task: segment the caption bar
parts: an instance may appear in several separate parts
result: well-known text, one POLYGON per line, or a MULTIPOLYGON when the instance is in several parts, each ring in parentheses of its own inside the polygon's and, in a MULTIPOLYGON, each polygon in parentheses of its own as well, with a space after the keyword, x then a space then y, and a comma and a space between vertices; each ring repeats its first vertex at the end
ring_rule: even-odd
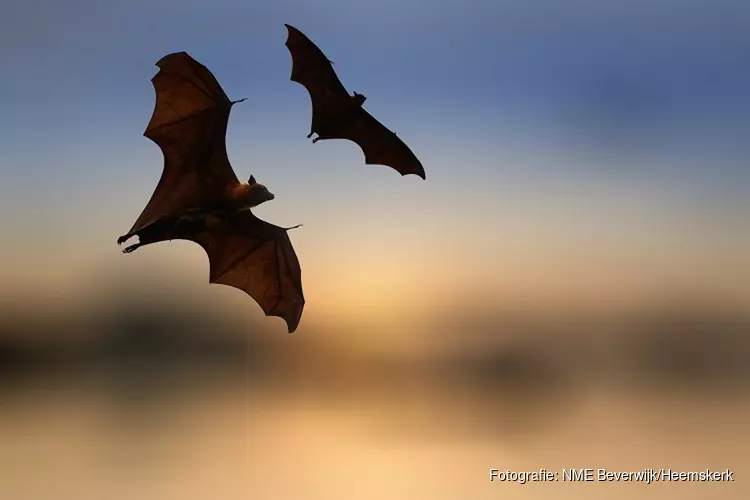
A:
POLYGON ((670 469, 644 469, 640 471, 612 471, 600 468, 563 469, 559 471, 549 471, 545 469, 534 471, 518 471, 489 469, 489 482, 512 482, 523 484, 535 482, 643 482, 650 484, 657 482, 734 482, 733 472, 729 469, 714 471, 709 469, 698 471, 677 471, 670 469))

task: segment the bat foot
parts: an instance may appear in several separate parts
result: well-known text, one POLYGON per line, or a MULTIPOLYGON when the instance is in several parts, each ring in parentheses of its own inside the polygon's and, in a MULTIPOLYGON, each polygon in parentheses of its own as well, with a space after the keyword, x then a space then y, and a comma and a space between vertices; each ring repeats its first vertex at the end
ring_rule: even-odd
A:
POLYGON ((125 236, 120 236, 117 240, 117 244, 120 245, 130 238, 130 235, 123 235, 125 236))
POLYGON ((136 244, 129 246, 122 250, 122 253, 126 253, 124 254, 130 253, 137 249, 137 248, 141 246, 141 244, 139 243, 137 244, 136 244))
POLYGON ((311 131, 311 132, 305 137, 309 139, 310 138, 311 138, 314 133, 314 132, 311 131))
POLYGON ((313 144, 319 141, 320 139, 320 137, 317 137, 313 139, 312 142, 313 144))

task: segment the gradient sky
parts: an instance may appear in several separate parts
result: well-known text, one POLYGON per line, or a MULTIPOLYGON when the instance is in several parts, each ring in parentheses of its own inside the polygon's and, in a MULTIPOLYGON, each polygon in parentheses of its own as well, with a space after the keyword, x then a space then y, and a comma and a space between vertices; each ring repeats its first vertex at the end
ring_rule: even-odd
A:
POLYGON ((253 174, 277 196, 256 213, 277 225, 305 224, 291 235, 303 266, 308 314, 408 312, 483 297, 488 301, 527 297, 548 302, 562 297, 642 294, 644 290, 708 288, 746 297, 750 270, 750 168, 750 3, 739 0, 605 0, 385 1, 162 1, 113 2, 30 0, 0 6, 0 226, 3 236, 0 278, 4 290, 43 294, 42 283, 73 286, 79 277, 115 267, 136 276, 156 261, 203 281, 208 266, 199 248, 188 243, 158 244, 124 258, 114 240, 127 231, 148 200, 162 171, 160 149, 141 135, 153 111, 155 62, 169 52, 186 50, 213 72, 231 99, 249 98, 232 110, 227 140, 230 159, 241 180, 253 174), (284 22, 298 27, 328 54, 345 86, 369 97, 365 107, 409 144, 427 169, 427 180, 400 176, 386 167, 365 167, 361 150, 346 141, 306 141, 310 120, 309 94, 291 80, 284 22))

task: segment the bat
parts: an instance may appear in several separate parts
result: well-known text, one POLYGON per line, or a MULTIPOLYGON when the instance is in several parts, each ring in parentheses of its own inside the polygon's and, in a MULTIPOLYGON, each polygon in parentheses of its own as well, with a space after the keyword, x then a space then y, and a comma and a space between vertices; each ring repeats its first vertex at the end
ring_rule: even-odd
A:
POLYGON ((389 166, 403 175, 414 174, 426 180, 425 171, 421 163, 407 145, 393 132, 387 128, 361 107, 367 98, 363 95, 356 92, 350 95, 337 76, 331 62, 315 44, 301 32, 292 26, 285 24, 288 31, 286 45, 292 57, 291 80, 304 86, 309 92, 312 104, 312 118, 309 138, 317 134, 312 142, 328 139, 347 139, 357 144, 363 151, 366 164, 389 166))
POLYGON ((185 52, 177 52, 166 56, 157 62, 159 70, 152 80, 156 95, 155 109, 143 135, 158 145, 165 157, 162 175, 150 200, 128 233, 118 238, 118 245, 137 235, 139 242, 124 249, 123 253, 129 253, 142 246, 174 239, 193 241, 203 248, 209 259, 209 283, 223 284, 243 290, 257 302, 267 316, 278 316, 286 321, 289 333, 294 332, 299 323, 305 303, 301 283, 301 268, 287 231, 294 228, 281 228, 257 218, 250 209, 276 197, 252 176, 246 184, 239 181, 229 161, 226 148, 226 133, 230 112, 233 105, 245 99, 231 102, 211 72, 185 52))

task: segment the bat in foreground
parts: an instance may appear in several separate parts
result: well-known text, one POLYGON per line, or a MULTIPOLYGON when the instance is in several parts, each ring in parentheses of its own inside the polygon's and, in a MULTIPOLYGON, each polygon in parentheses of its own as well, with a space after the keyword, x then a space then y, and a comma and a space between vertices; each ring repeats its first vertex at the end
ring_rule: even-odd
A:
POLYGON ((144 134, 159 146, 164 156, 163 172, 151 199, 128 233, 117 239, 120 244, 137 235, 139 242, 124 249, 127 254, 142 246, 174 239, 193 241, 202 247, 208 256, 210 269, 209 282, 227 285, 243 290, 259 304, 266 315, 284 319, 291 334, 299 324, 305 302, 301 284, 301 268, 287 232, 290 228, 279 227, 257 218, 250 209, 274 198, 265 186, 256 182, 252 175, 246 184, 238 180, 228 159, 225 138, 231 108, 237 101, 230 101, 211 72, 184 52, 168 54, 156 64, 161 69, 152 79, 156 94, 155 110, 144 134))
POLYGON ((413 174, 425 179, 426 175, 422 164, 406 144, 362 107, 367 97, 356 92, 350 95, 335 73, 331 63, 322 51, 308 38, 301 32, 292 26, 286 24, 288 35, 286 43, 292 58, 291 80, 304 86, 309 92, 312 104, 312 120, 310 133, 307 137, 317 134, 313 141, 329 139, 348 139, 359 145, 365 156, 365 163, 390 166, 402 175, 413 174))

